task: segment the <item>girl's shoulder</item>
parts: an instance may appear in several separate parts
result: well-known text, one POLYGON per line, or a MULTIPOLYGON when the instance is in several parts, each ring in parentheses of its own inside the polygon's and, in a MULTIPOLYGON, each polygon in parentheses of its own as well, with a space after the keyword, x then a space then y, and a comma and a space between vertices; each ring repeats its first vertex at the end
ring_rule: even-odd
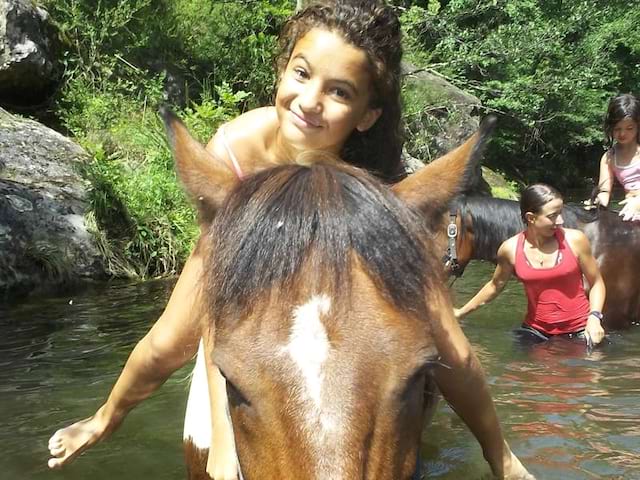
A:
POLYGON ((278 122, 277 115, 275 107, 260 107, 246 112, 221 126, 216 135, 222 130, 229 141, 234 142, 247 142, 251 144, 268 144, 273 138, 277 130, 278 122))
POLYGON ((613 165, 615 156, 615 152, 614 147, 611 147, 604 152, 601 158, 601 163, 604 164, 609 165, 613 165))
POLYGON ((275 137, 278 123, 275 107, 263 107, 248 111, 220 126, 207 145, 207 150, 216 157, 229 164, 237 162, 241 170, 245 174, 253 173, 268 155, 268 147, 275 137))
POLYGON ((586 236, 584 232, 578 229, 570 228, 563 227, 562 230, 565 236, 565 238, 572 240, 573 239, 579 239, 586 238, 586 236))
POLYGON ((563 227, 562 231, 566 242, 571 248, 574 253, 577 253, 589 248, 589 241, 585 233, 578 229, 566 228, 563 227))

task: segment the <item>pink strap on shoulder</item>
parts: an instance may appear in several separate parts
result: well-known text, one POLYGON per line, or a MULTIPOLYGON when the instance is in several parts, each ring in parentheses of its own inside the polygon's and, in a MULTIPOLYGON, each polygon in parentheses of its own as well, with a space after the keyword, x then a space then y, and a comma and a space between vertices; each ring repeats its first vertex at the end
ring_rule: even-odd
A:
POLYGON ((231 161, 231 166, 233 170, 237 176, 239 180, 242 180, 244 176, 241 168, 238 161, 227 140, 225 132, 224 126, 221 126, 220 129, 221 137, 223 145, 231 161))

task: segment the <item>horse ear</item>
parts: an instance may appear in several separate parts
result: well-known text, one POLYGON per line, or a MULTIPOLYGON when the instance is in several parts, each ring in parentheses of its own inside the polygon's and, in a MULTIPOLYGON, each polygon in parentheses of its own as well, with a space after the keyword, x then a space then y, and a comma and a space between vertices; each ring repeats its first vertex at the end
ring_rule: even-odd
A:
POLYGON ((496 124, 496 116, 487 116, 481 123, 478 131, 462 145, 445 155, 428 164, 393 187, 397 195, 407 203, 425 212, 437 215, 448 206, 449 202, 468 185, 496 124))
POLYGON ((159 113, 163 120, 172 152, 178 176, 185 189, 194 202, 199 212, 201 223, 209 223, 231 188, 239 181, 237 177, 227 165, 212 155, 196 140, 189 133, 182 121, 168 107, 161 107, 159 113))

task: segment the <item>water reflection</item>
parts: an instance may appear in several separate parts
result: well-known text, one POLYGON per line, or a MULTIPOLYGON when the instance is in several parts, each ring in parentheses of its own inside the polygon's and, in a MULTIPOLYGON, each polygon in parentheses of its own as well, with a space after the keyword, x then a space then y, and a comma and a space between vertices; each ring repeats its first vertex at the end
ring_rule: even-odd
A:
MULTIPOLYGON (((615 331, 609 335, 609 344, 588 353, 583 342, 563 339, 526 347, 517 342, 511 332, 523 319, 526 301, 519 284, 513 282, 494 303, 465 320, 464 329, 472 342, 490 376, 495 402, 510 444, 521 459, 540 479, 640 479, 640 406, 637 401, 639 388, 637 364, 640 336, 636 329, 621 333, 615 331)), ((477 264, 456 289, 461 303, 480 287, 492 273, 492 266, 477 264)), ((431 478, 449 479, 480 478, 487 473, 473 473, 464 466, 468 458, 453 458, 449 468, 430 469, 431 478)), ((437 421, 433 437, 448 444, 459 442, 460 433, 437 421)), ((473 441, 464 435, 474 453, 473 441)), ((453 414, 443 407, 445 415, 453 414)), ((427 466, 432 466, 427 457, 427 466)))
MULTIPOLYGON (((0 437, 4 455, 0 455, 0 477, 10 479, 82 479, 143 478, 172 479, 184 477, 181 444, 182 417, 185 409, 188 368, 176 374, 157 394, 134 411, 112 440, 91 450, 68 469, 54 473, 46 471, 46 441, 54 429, 94 412, 107 394, 133 345, 158 317, 172 287, 172 282, 152 282, 141 285, 103 285, 72 296, 34 299, 0 307, 0 437)), ((588 354, 582 342, 553 342, 524 348, 515 341, 511 330, 521 322, 526 306, 520 285, 512 282, 495 302, 465 319, 464 328, 485 367, 503 426, 512 448, 540 479, 640 479, 640 371, 637 367, 640 350, 640 329, 610 335, 611 344, 588 354)), ((475 480, 491 478, 477 443, 443 401, 430 429, 425 432, 422 459, 426 478, 475 480)), ((492 266, 472 265, 454 287, 458 305, 480 287, 491 274, 492 266)))

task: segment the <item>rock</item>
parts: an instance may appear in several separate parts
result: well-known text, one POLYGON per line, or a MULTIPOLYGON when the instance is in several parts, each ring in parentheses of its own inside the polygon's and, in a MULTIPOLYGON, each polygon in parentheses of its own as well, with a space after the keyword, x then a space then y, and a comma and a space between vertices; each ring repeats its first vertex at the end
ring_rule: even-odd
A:
POLYGON ((54 285, 85 279, 100 278, 105 276, 102 258, 85 219, 89 207, 88 196, 90 185, 79 173, 80 168, 90 157, 81 147, 54 131, 34 121, 23 119, 0 109, 0 290, 28 290, 43 284, 54 285))
POLYGON ((49 22, 48 13, 29 0, 0 0, 0 105, 15 107, 37 105, 47 98, 58 81, 60 71, 56 57, 59 48, 55 30, 49 22))
MULTIPOLYGON (((440 76, 404 63, 403 67, 404 73, 403 91, 404 101, 404 116, 407 134, 403 156, 408 171, 415 171, 421 164, 428 163, 445 154, 460 145, 478 129, 479 117, 477 111, 481 104, 478 98, 459 89, 440 76)), ((471 186, 466 187, 469 192, 489 194, 490 188, 483 179, 481 170, 479 165, 471 186)))
POLYGON ((477 111, 481 104, 479 99, 459 89, 440 76, 408 65, 404 65, 405 75, 403 86, 405 120, 408 134, 407 149, 410 154, 426 163, 446 153, 460 144, 478 129, 479 121, 477 111))

